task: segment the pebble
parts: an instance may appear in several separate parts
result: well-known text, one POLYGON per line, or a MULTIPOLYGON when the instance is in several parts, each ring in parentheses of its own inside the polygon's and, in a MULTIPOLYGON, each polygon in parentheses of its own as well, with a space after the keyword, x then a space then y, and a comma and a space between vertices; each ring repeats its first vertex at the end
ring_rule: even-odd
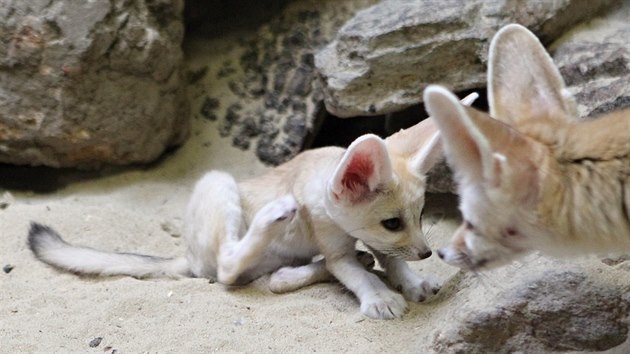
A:
POLYGON ((103 338, 101 337, 96 337, 89 342, 89 346, 92 348, 98 347, 100 345, 103 338))
POLYGON ((3 268, 3 271, 7 274, 11 272, 15 267, 14 266, 10 264, 6 264, 3 268))
POLYGON ((7 191, 8 192, 4 192, 0 197, 0 210, 3 210, 7 208, 14 202, 14 198, 12 194, 11 193, 7 191))
POLYGON ((171 237, 178 238, 182 235, 181 234, 176 226, 172 223, 167 221, 168 222, 163 222, 161 225, 162 230, 169 234, 171 237))

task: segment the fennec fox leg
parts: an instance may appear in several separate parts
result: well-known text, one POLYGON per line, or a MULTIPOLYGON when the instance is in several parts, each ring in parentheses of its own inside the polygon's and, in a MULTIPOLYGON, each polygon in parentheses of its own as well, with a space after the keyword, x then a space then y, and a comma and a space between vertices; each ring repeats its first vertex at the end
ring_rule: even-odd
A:
POLYGON ((377 251, 372 250, 380 264, 385 270, 386 276, 390 283, 390 285, 403 294, 406 300, 417 302, 422 302, 437 294, 440 288, 439 283, 436 278, 431 276, 423 277, 418 275, 410 269, 407 263, 403 260, 396 257, 385 255, 377 251))
POLYGON ((227 239, 236 242, 244 232, 243 218, 239 191, 237 183, 230 174, 220 171, 211 171, 203 176, 196 184, 187 208, 185 223, 186 230, 185 234, 187 242, 187 257, 192 273, 197 277, 205 277, 214 280, 217 276, 217 260, 220 245, 227 239))
MULTIPOLYGON (((317 283, 334 281, 335 277, 326 269, 325 258, 312 263, 297 267, 286 266, 279 269, 271 275, 269 283, 270 290, 275 293, 283 293, 297 290, 304 287, 317 283)), ((358 260, 365 268, 370 269, 374 267, 374 257, 370 254, 364 251, 357 251, 356 255, 358 260)))
POLYGON ((225 243, 221 247, 218 259, 218 281, 224 284, 234 284, 242 273, 257 264, 267 248, 267 245, 275 238, 283 235, 286 231, 287 226, 296 214, 298 206, 296 201, 292 195, 287 195, 280 198, 273 200, 262 207, 255 215, 245 235, 239 240, 234 238, 233 235, 226 235, 225 243))
MULTIPOLYGON (((370 272, 363 267, 356 258, 353 249, 346 249, 346 252, 336 254, 332 252, 328 253, 334 257, 326 259, 326 267, 335 277, 358 297, 361 305, 361 312, 371 318, 378 319, 391 319, 400 317, 407 309, 407 304, 403 296, 391 290, 382 282, 378 276, 370 272)), ((354 248, 353 244, 349 246, 354 248)))

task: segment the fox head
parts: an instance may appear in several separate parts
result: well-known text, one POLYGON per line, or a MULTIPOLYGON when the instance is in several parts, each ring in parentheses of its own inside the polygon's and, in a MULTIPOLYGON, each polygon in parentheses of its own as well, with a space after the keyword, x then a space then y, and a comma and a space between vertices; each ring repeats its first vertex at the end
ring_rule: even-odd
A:
MULTIPOLYGON (((385 254, 408 260, 417 260, 427 258, 432 254, 422 229, 421 217, 425 201, 426 173, 439 161, 443 158, 442 144, 436 126, 430 117, 412 127, 399 132, 385 139, 370 134, 359 137, 347 149, 338 164, 328 186, 327 213, 352 236, 364 242, 368 247, 385 254)), ((472 94, 465 98, 465 104, 471 104, 478 94, 472 94)))
POLYGON ((529 125, 541 122, 562 123, 575 117, 573 100, 567 95, 563 80, 543 46, 533 34, 520 25, 508 25, 498 32, 490 46, 488 77, 489 83, 488 92, 490 115, 462 106, 454 95, 444 88, 430 85, 425 91, 424 98, 427 110, 434 118, 442 136, 447 161, 455 173, 460 196, 460 208, 464 221, 455 233, 450 246, 438 250, 438 255, 449 264, 472 270, 492 268, 509 262, 531 250, 551 248, 554 237, 540 217, 538 209, 543 194, 548 194, 546 178, 558 168, 548 145, 521 132, 529 125))

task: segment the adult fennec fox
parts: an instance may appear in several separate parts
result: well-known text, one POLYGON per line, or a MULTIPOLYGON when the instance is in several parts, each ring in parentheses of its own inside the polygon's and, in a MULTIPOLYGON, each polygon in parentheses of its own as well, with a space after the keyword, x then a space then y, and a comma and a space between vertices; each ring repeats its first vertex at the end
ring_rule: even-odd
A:
POLYGON ((490 46, 488 78, 489 115, 461 105, 454 96, 442 87, 430 86, 424 92, 428 112, 433 115, 442 135, 447 161, 454 171, 459 184, 460 206, 464 221, 456 232, 450 245, 438 251, 439 256, 448 263, 467 269, 475 270, 500 266, 534 249, 553 255, 571 255, 630 251, 630 110, 613 112, 595 119, 581 120, 577 117, 572 99, 557 68, 537 38, 521 25, 508 25, 497 33, 490 46))

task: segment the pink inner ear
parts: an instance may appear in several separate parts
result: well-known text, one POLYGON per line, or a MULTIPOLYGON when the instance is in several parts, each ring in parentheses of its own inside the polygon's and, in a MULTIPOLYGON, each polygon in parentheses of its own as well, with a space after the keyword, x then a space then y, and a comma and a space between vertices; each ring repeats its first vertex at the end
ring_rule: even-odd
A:
POLYGON ((373 162, 369 155, 364 153, 356 153, 346 168, 341 182, 343 187, 353 194, 355 199, 361 199, 364 193, 369 192, 369 180, 374 173, 374 169, 375 167, 373 162))

